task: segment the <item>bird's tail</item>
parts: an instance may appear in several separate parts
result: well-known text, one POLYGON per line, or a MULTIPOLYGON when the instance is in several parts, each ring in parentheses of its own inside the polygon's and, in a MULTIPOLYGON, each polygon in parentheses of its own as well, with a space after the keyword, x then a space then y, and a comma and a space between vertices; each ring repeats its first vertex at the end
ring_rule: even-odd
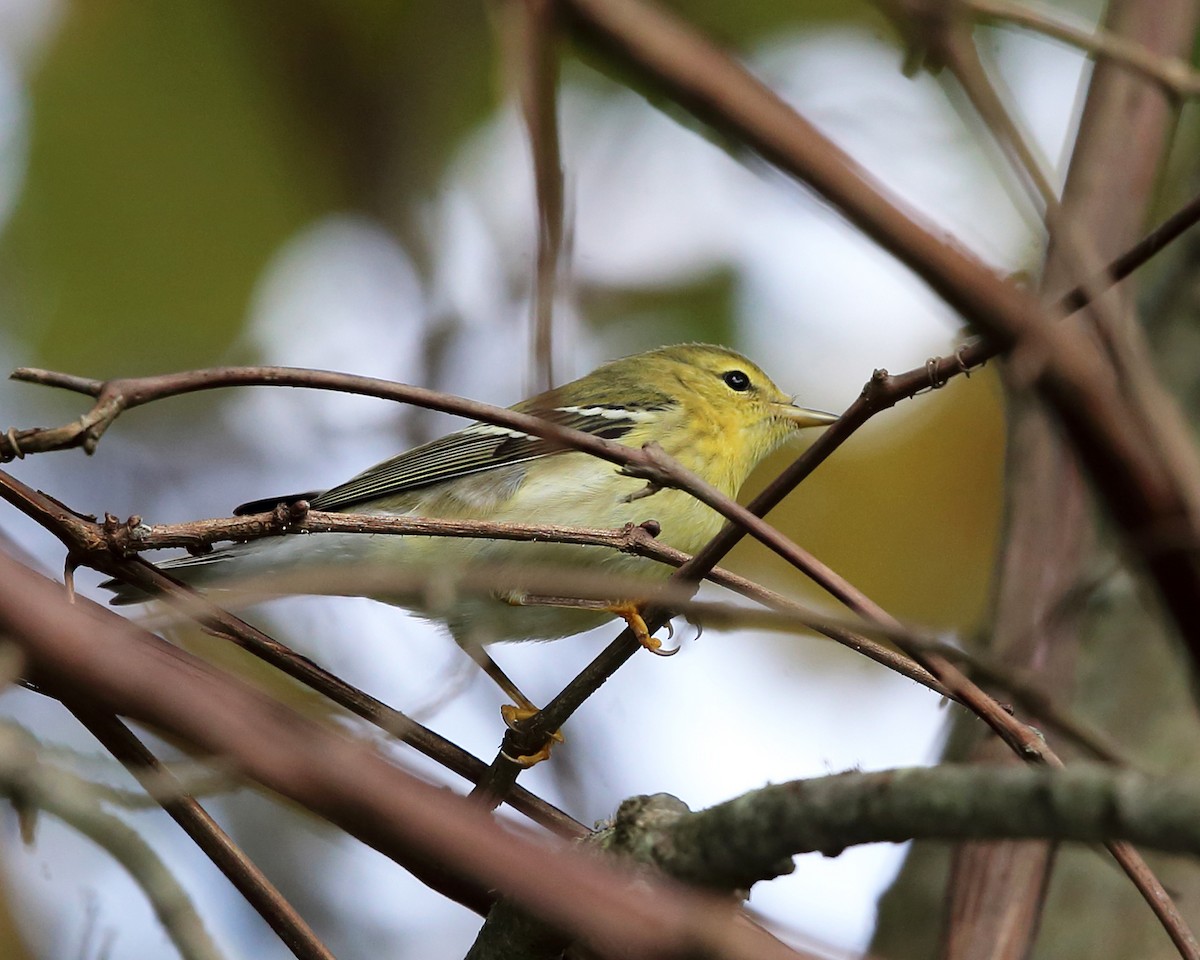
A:
MULTIPOLYGON (((235 547, 203 555, 178 558, 159 564, 159 569, 190 586, 203 590, 228 582, 231 578, 246 574, 244 558, 235 547)), ((157 594, 114 578, 101 582, 100 587, 114 593, 109 602, 116 606, 139 604, 153 599, 157 594)))
MULTIPOLYGON (((241 602, 251 602, 271 596, 299 592, 319 594, 347 592, 346 585, 335 578, 326 583, 317 573, 363 562, 372 558, 374 537, 349 534, 323 534, 318 537, 297 534, 269 538, 230 546, 204 555, 183 557, 161 563, 159 568, 174 578, 205 592, 237 591, 241 602), (302 590, 289 589, 288 576, 307 572, 302 590), (251 596, 260 587, 264 592, 251 596)), ((121 605, 141 603, 153 599, 153 595, 139 588, 109 579, 100 585, 114 594, 111 603, 121 605)))

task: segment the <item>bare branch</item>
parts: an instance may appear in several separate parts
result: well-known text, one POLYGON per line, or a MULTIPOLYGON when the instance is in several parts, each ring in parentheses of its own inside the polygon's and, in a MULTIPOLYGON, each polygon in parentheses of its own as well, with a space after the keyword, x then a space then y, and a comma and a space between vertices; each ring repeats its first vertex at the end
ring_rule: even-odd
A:
MULTIPOLYGON (((600 825, 599 829, 581 842, 587 848, 599 850, 628 864, 635 864, 652 883, 662 874, 675 877, 673 852, 668 848, 672 840, 671 831, 683 818, 691 815, 686 804, 671 795, 661 793, 628 799, 622 803, 611 820, 600 825)), ((500 901, 493 908, 465 960, 559 960, 568 944, 564 938, 509 901, 500 901)), ((726 888, 718 879, 710 877, 702 886, 729 892, 743 900, 746 890, 726 888)), ((790 873, 792 865, 789 859, 777 865, 777 874, 790 873)), ((748 924, 754 922, 742 913, 736 920, 748 924)), ((817 960, 814 954, 802 954, 809 960, 817 960)))
POLYGON ((1091 30, 1075 27, 1049 14, 1010 0, 960 0, 980 21, 1015 25, 1075 46, 1098 59, 1108 59, 1139 72, 1175 97, 1189 98, 1200 95, 1200 77, 1187 62, 1177 57, 1164 56, 1147 47, 1101 27, 1091 30))
POLYGON ((519 99, 530 144, 537 208, 537 251, 531 312, 532 328, 532 353, 535 393, 554 386, 553 351, 554 308, 565 249, 566 214, 564 179, 559 142, 556 95, 558 82, 558 35, 556 0, 508 0, 501 11, 509 19, 507 35, 508 64, 519 99))
POLYGON ((648 555, 656 553, 653 522, 616 529, 575 527, 547 524, 531 524, 401 515, 366 514, 311 511, 303 501, 270 512, 165 525, 147 525, 137 516, 123 523, 110 515, 102 528, 112 550, 119 556, 129 556, 149 550, 181 547, 200 552, 218 542, 245 542, 288 534, 344 533, 370 535, 417 536, 547 542, 608 547, 620 552, 648 555))
POLYGON ((317 370, 270 366, 208 368, 149 377, 99 381, 33 368, 19 368, 10 375, 16 380, 64 388, 96 397, 97 405, 76 423, 52 430, 39 428, 9 432, 0 446, 0 459, 80 446, 93 451, 100 436, 121 412, 150 402, 195 392, 238 386, 279 386, 333 391, 395 401, 504 426, 558 443, 624 467, 636 453, 627 446, 516 411, 430 389, 378 379, 317 370))
POLYGON ((918 839, 1045 838, 1095 843, 1127 840, 1168 852, 1200 854, 1200 793, 1187 781, 1154 779, 1085 763, 1061 770, 955 765, 865 773, 853 772, 768 786, 696 814, 683 814, 647 844, 662 854, 666 871, 692 884, 737 889, 779 875, 793 855, 814 851, 833 857, 850 845, 918 839))
POLYGON ((149 790, 154 791, 162 807, 221 871, 300 960, 333 960, 332 954, 279 891, 199 804, 130 730, 115 717, 77 703, 66 703, 67 709, 149 790))

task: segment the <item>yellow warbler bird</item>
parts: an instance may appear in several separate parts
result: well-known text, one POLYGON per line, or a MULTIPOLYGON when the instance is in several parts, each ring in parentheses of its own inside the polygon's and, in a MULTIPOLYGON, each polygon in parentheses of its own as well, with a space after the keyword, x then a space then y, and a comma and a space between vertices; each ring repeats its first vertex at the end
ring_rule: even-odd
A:
MULTIPOLYGON (((318 511, 611 528, 655 519, 661 527, 660 541, 692 554, 721 529, 723 517, 685 492, 666 488, 644 498, 645 481, 622 475, 616 465, 509 428, 477 423, 378 464, 329 491, 254 501, 237 509, 248 514, 305 498, 318 511)), ((584 377, 517 404, 513 409, 633 447, 656 441, 667 454, 729 496, 734 497, 755 466, 801 428, 829 424, 835 416, 797 406, 756 365, 734 351, 719 346, 688 344, 659 348, 605 364, 584 377)), ((253 577, 279 577, 291 571, 364 565, 381 573, 394 570, 398 582, 476 567, 569 570, 661 579, 670 574, 669 567, 604 547, 504 540, 330 533, 259 540, 162 565, 175 577, 205 590, 230 588, 253 577)), ((428 591, 380 594, 377 581, 360 591, 339 580, 320 592, 371 595, 444 622, 458 643, 470 650, 486 642, 555 639, 595 627, 614 614, 625 617, 636 630, 641 620, 629 605, 579 606, 540 603, 513 592, 451 597, 431 604, 428 591)), ((144 593, 110 581, 117 603, 145 600, 144 593)), ((511 683, 496 677, 510 694, 529 705, 511 683)), ((653 648, 642 624, 640 639, 653 648)))

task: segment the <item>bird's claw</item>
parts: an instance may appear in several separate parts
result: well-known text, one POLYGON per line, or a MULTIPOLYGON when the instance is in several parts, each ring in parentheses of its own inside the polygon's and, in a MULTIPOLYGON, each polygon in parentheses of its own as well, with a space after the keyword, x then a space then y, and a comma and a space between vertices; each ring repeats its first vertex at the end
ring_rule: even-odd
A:
MULTIPOLYGON (((651 634, 641 614, 639 607, 633 603, 622 603, 608 607, 609 612, 621 617, 641 645, 650 652, 658 656, 667 657, 673 656, 680 650, 679 646, 664 649, 662 642, 651 634)), ((674 634, 673 626, 668 622, 668 639, 673 638, 674 634)))
POLYGON ((681 646, 676 646, 668 648, 664 648, 661 640, 655 637, 649 635, 643 640, 640 636, 638 639, 642 646, 650 652, 661 657, 672 657, 680 651, 681 646))
MULTIPOLYGON (((538 751, 528 755, 512 756, 501 750, 501 755, 511 762, 523 768, 529 768, 549 758, 554 745, 565 742, 565 738, 561 731, 554 731, 538 751)), ((516 730, 520 722, 533 716, 539 712, 537 708, 532 706, 518 706, 511 704, 506 704, 501 707, 501 714, 505 724, 509 729, 516 730)))

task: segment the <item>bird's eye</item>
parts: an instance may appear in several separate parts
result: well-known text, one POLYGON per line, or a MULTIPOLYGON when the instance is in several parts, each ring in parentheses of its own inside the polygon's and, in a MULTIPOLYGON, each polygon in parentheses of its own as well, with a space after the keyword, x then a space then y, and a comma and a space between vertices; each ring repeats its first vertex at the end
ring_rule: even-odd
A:
POLYGON ((739 392, 744 392, 750 388, 750 378, 746 373, 740 370, 732 370, 723 374, 722 378, 725 384, 732 389, 739 392))

